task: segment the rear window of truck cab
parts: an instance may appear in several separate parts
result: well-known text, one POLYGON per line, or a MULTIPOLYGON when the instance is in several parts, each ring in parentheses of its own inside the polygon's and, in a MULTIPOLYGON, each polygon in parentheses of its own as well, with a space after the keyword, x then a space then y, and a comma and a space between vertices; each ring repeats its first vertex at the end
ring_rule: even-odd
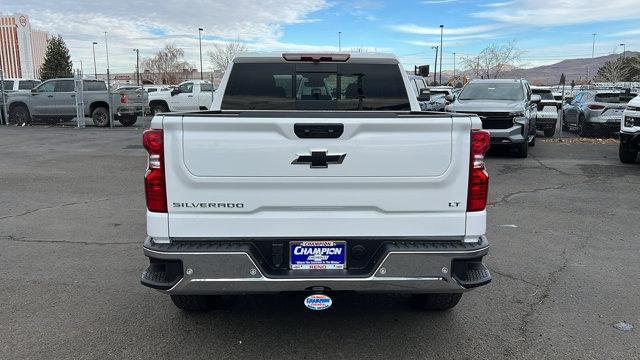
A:
POLYGON ((406 111, 410 110, 409 100, 399 67, 392 64, 334 64, 329 71, 327 67, 318 66, 316 70, 313 66, 297 67, 295 63, 284 64, 246 63, 238 63, 233 65, 221 104, 222 110, 337 110, 354 111, 371 110, 406 111))

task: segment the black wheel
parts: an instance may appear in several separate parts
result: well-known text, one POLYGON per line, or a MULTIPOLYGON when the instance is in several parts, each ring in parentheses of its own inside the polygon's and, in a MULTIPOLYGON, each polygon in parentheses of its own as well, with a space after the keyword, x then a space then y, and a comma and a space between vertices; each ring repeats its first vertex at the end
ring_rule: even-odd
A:
POLYGON ((592 135, 592 128, 588 123, 585 118, 581 115, 578 121, 578 135, 582 137, 587 137, 591 135, 592 135))
POLYGON ((168 112, 169 112, 169 110, 166 104, 159 103, 161 104, 153 104, 150 108, 151 114, 154 116, 159 113, 168 112))
POLYGON ((456 306, 462 297, 462 293, 435 293, 433 294, 419 294, 413 295, 412 301, 413 305, 421 309, 428 310, 432 310, 441 311, 450 309, 456 306))
POLYGON ((635 163, 636 160, 638 156, 638 151, 631 151, 625 150, 622 144, 623 143, 620 143, 619 148, 619 158, 622 163, 635 163))
POLYGON ((93 110, 92 114, 92 118, 95 125, 99 127, 106 127, 110 125, 109 114, 108 109, 105 107, 98 107, 93 110))
POLYGON ((122 125, 126 127, 129 127, 135 124, 137 120, 137 115, 125 115, 127 116, 123 116, 118 120, 121 124, 122 125))
POLYGON ((11 108, 8 115, 9 117, 9 122, 11 123, 20 125, 24 123, 30 123, 32 119, 29 111, 27 107, 23 104, 19 104, 12 107, 11 108))
POLYGON ((195 295, 171 295, 171 299, 175 306, 184 311, 195 312, 201 311, 205 311, 217 308, 220 304, 220 300, 217 296, 195 295))
POLYGON ((528 149, 529 145, 527 141, 523 141, 522 143, 515 145, 515 149, 516 157, 523 158, 527 158, 528 154, 528 149))
POLYGON ((555 126, 554 128, 550 128, 544 129, 544 136, 547 137, 553 137, 555 133, 555 126))

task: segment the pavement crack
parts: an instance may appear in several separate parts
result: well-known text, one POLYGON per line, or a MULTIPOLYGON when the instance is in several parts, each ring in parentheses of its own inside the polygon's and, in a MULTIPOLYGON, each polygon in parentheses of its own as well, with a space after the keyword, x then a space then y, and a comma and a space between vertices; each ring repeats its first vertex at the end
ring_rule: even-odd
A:
POLYGON ((505 195, 496 201, 490 202, 486 205, 490 206, 494 206, 499 205, 510 202, 510 200, 517 196, 527 194, 532 194, 552 190, 557 190, 577 186, 588 184, 592 184, 604 181, 605 180, 598 179, 596 180, 588 180, 576 183, 567 184, 563 184, 547 187, 528 190, 522 190, 513 192, 505 195))
POLYGON ((89 245, 105 246, 103 245, 125 245, 140 244, 140 241, 126 242, 97 242, 83 241, 61 240, 33 239, 30 239, 26 237, 18 237, 11 235, 0 235, 0 240, 22 243, 46 243, 59 244, 57 243, 66 244, 89 245))
POLYGON ((523 338, 526 338, 527 330, 529 324, 529 320, 535 313, 539 305, 541 305, 550 295, 552 286, 558 282, 560 274, 567 268, 569 263, 567 255, 567 248, 563 248, 560 254, 561 262, 559 267, 548 275, 548 278, 544 285, 541 286, 540 296, 528 305, 528 310, 523 315, 520 322, 520 332, 523 338))
POLYGON ((536 287, 540 287, 540 285, 518 277, 514 275, 507 273, 501 272, 494 269, 496 268, 492 268, 491 271, 492 274, 496 274, 509 279, 516 281, 522 282, 536 287))
POLYGON ((28 210, 18 214, 8 215, 0 217, 0 220, 19 217, 32 214, 41 211, 56 209, 79 205, 84 205, 99 202, 108 201, 114 198, 102 198, 100 199, 90 200, 82 202, 75 202, 67 203, 59 205, 45 207, 28 210))
POLYGON ((534 156, 530 156, 530 158, 538 163, 539 165, 548 170, 553 171, 566 176, 585 176, 581 174, 570 173, 551 166, 545 163, 539 159, 534 156))

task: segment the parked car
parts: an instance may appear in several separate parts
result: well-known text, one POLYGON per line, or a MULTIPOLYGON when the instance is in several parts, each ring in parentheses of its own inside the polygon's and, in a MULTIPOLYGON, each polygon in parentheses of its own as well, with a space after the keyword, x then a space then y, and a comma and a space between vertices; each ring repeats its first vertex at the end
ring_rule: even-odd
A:
POLYGON ((561 107, 555 98, 550 88, 546 87, 531 87, 532 93, 541 97, 541 101, 538 105, 536 115, 536 129, 544 132, 545 137, 552 137, 554 136, 558 118, 558 112, 561 107))
POLYGON ((215 88, 211 82, 200 80, 191 80, 183 82, 170 91, 157 91, 149 93, 149 107, 152 114, 167 112, 207 110, 211 108, 215 92, 215 88))
POLYGON ((5 92, 12 92, 16 91, 29 92, 33 88, 40 84, 41 82, 40 80, 30 79, 22 79, 6 78, 3 82, 5 92))
POLYGON ((624 94, 617 90, 588 90, 577 92, 574 98, 563 106, 563 130, 576 130, 580 136, 593 136, 598 131, 605 131, 612 132, 619 129, 621 121, 626 104, 631 96, 631 93, 624 94))
POLYGON ((623 121, 621 121, 620 132, 619 155, 620 161, 624 163, 632 163, 636 161, 640 148, 640 96, 635 96, 627 105, 623 113, 623 121))
POLYGON ((409 85, 412 89, 414 94, 418 100, 419 105, 421 111, 442 111, 440 108, 439 101, 432 98, 429 91, 427 85, 427 81, 423 77, 416 75, 408 75, 409 85))
POLYGON ((489 252, 485 234, 488 179, 483 160, 490 138, 476 115, 421 112, 416 96, 406 91, 413 86, 396 56, 381 54, 314 54, 242 54, 228 67, 210 112, 168 113, 154 117, 142 140, 150 159, 145 177, 147 232, 143 250, 150 262, 141 277, 142 284, 170 295, 175 306, 186 311, 206 310, 220 295, 294 292, 308 293, 305 306, 319 311, 331 305, 331 291, 350 291, 414 294, 416 302, 422 309, 443 310, 454 307, 467 290, 490 283, 492 277, 481 259, 489 252), (328 96, 298 91, 297 86, 321 88, 328 85, 328 96))
POLYGON ((482 121, 483 129, 489 130, 492 145, 508 145, 515 149, 517 156, 524 158, 528 157, 528 146, 535 146, 536 132, 536 120, 537 106, 541 99, 539 95, 533 94, 527 81, 523 79, 475 79, 466 84, 458 96, 454 99, 450 97, 451 104, 447 106, 447 111, 458 113, 470 113, 477 114, 482 121))
MULTIPOLYGON (((27 93, 17 92, 7 94, 7 106, 10 123, 28 123, 35 118, 50 121, 70 120, 76 117, 76 97, 74 79, 60 78, 45 81, 27 93)), ((84 110, 85 116, 92 117, 94 124, 101 127, 109 126, 109 96, 111 98, 114 109, 114 119, 118 120, 123 126, 132 126, 136 121, 138 116, 144 109, 147 99, 147 94, 138 90, 123 90, 109 93, 105 81, 95 80, 83 80, 83 88, 84 110)))
POLYGON ((432 106, 437 107, 436 111, 445 111, 446 105, 449 105, 451 103, 447 99, 454 96, 453 88, 446 86, 438 86, 436 87, 430 87, 431 101, 435 104, 432 106))

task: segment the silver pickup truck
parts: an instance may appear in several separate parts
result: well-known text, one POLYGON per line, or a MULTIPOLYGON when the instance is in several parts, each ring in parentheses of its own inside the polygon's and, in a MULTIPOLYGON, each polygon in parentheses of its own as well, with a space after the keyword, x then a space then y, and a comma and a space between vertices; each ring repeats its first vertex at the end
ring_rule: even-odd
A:
MULTIPOLYGON (((28 92, 6 94, 7 110, 10 123, 20 124, 29 123, 34 119, 40 119, 50 122, 56 122, 62 120, 69 120, 76 117, 76 92, 73 78, 49 79, 28 92)), ((148 95, 144 91, 136 90, 121 90, 114 92, 108 91, 104 81, 94 80, 83 80, 83 88, 84 110, 85 116, 90 116, 96 126, 104 127, 109 126, 109 96, 113 97, 111 103, 114 110, 114 119, 119 121, 124 126, 131 126, 137 121, 137 116, 145 110, 148 95)))

